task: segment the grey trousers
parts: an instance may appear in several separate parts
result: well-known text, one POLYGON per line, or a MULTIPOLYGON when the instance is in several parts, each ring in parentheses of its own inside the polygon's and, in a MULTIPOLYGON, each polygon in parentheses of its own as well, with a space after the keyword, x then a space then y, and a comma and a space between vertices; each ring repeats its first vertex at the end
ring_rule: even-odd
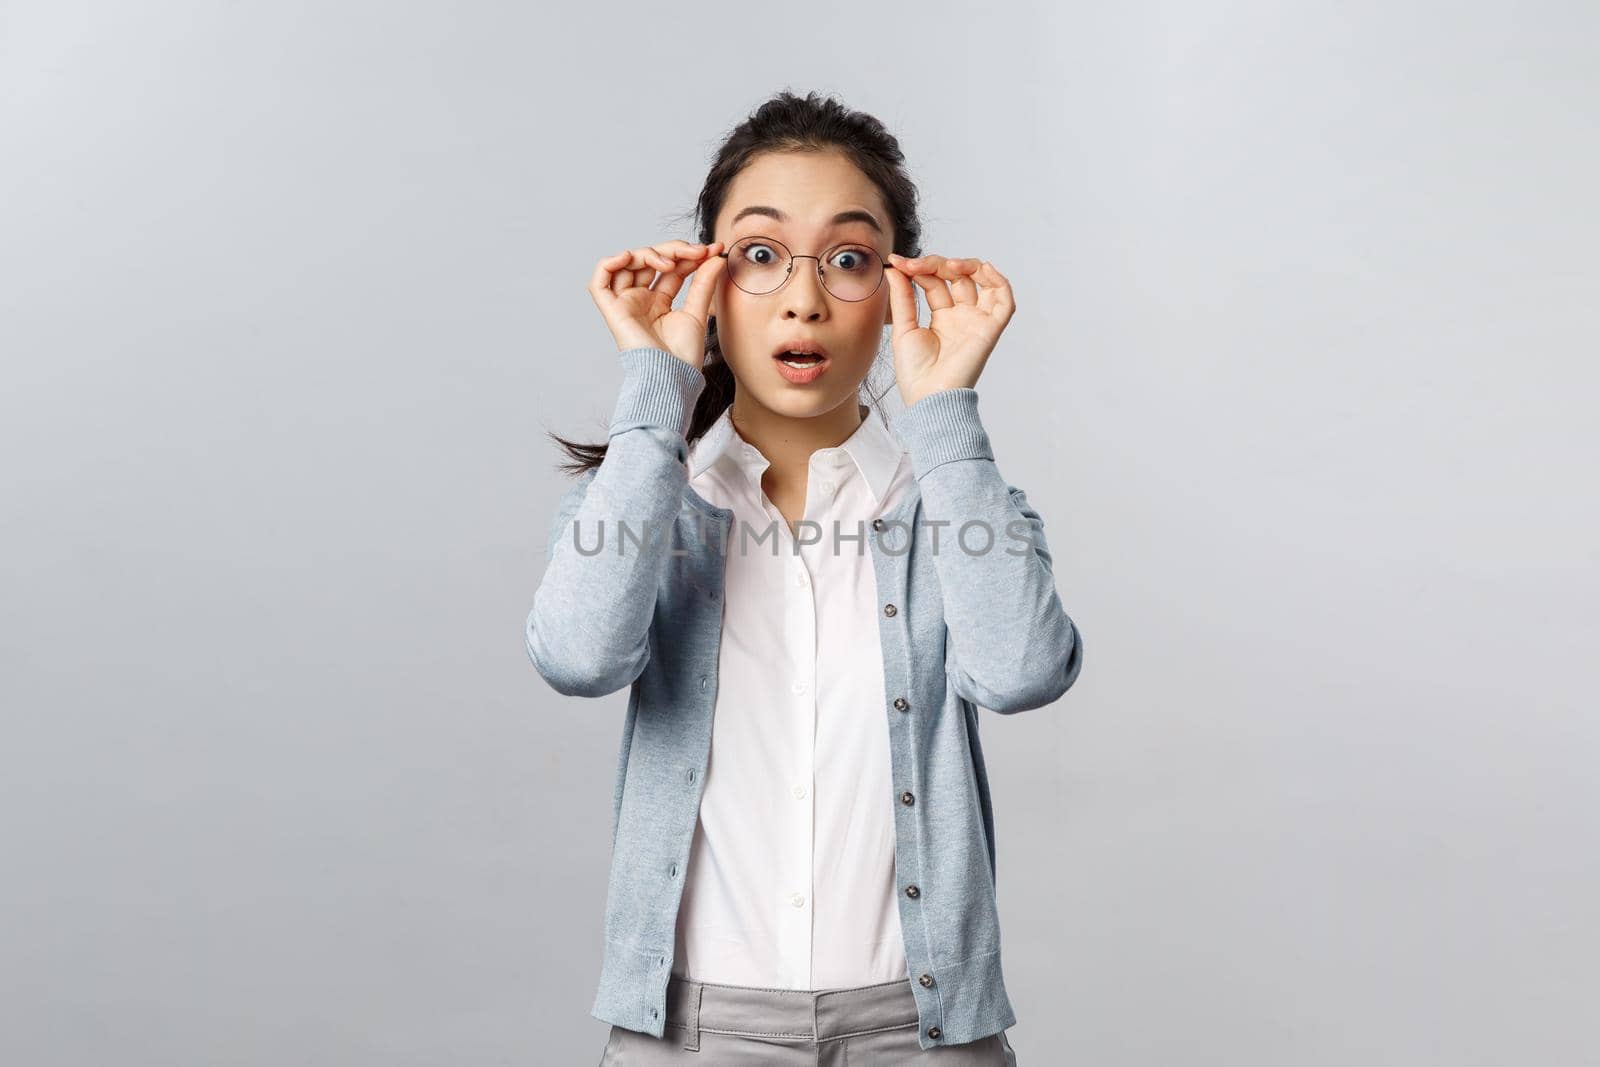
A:
POLYGON ((599 1067, 647 1067, 694 1064, 704 1067, 894 1067, 934 1063, 958 1067, 1016 1067, 1016 1058, 1003 1031, 972 1042, 921 1049, 918 1038, 919 1021, 909 978, 861 987, 816 991, 770 989, 701 982, 671 974, 667 992, 667 1016, 663 1038, 613 1025, 599 1067))

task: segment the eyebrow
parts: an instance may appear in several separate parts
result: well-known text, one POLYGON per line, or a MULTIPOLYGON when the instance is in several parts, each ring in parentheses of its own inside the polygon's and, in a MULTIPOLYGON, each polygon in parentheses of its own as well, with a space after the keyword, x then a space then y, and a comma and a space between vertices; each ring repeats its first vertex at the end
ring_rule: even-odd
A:
MULTIPOLYGON (((871 226, 881 237, 883 229, 875 217, 868 211, 856 209, 839 212, 831 218, 830 224, 836 226, 852 222, 861 222, 871 226)), ((756 215, 767 216, 779 222, 788 222, 790 217, 777 208, 763 205, 752 205, 742 209, 734 216, 729 225, 735 224, 747 216, 756 215)))

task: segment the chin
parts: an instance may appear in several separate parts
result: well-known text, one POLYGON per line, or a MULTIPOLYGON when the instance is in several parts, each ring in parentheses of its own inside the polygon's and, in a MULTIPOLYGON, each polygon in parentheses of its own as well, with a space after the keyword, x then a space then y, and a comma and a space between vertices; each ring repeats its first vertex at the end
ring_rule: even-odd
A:
POLYGON ((764 390, 754 391, 755 398, 768 410, 788 418, 809 418, 825 414, 844 402, 844 398, 804 389, 778 390, 764 390))
MULTIPOLYGON (((799 386, 779 381, 775 389, 771 383, 763 382, 762 387, 755 391, 758 398, 770 409, 787 415, 802 416, 819 415, 854 401, 859 395, 863 379, 853 376, 841 375, 826 383, 827 388, 820 388, 821 383, 799 386)), ((838 368, 832 368, 829 373, 833 374, 838 368)))

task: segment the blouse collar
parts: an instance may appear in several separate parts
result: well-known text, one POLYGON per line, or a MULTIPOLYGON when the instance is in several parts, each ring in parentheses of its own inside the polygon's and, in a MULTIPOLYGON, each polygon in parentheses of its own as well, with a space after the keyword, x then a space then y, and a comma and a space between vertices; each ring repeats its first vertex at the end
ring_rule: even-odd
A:
MULTIPOLYGON (((840 446, 818 449, 813 453, 812 462, 816 464, 842 466, 853 461, 865 480, 876 502, 882 503, 905 451, 898 439, 893 436, 877 412, 870 408, 857 429, 840 446)), ((746 442, 733 426, 729 409, 724 409, 707 431, 690 446, 688 462, 690 480, 694 479, 725 457, 736 465, 753 484, 757 485, 770 462, 755 446, 746 442)))

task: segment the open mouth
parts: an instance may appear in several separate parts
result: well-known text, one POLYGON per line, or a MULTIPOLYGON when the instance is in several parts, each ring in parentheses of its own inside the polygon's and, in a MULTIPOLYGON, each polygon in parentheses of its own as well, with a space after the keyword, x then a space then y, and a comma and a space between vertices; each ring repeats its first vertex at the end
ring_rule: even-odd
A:
POLYGON ((776 354, 774 358, 788 366, 798 369, 807 369, 815 366, 825 361, 826 357, 818 353, 807 353, 788 351, 776 354))
POLYGON ((781 349, 773 354, 774 363, 779 374, 791 384, 804 385, 816 380, 824 373, 830 361, 825 352, 819 351, 820 347, 807 341, 802 349, 781 349))

